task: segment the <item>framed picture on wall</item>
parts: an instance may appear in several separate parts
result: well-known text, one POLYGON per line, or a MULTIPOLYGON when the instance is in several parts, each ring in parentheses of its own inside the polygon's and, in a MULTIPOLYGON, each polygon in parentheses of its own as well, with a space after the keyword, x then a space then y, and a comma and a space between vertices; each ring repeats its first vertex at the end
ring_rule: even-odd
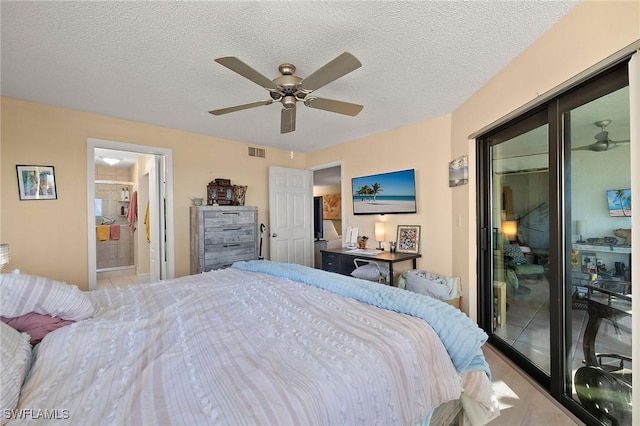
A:
POLYGON ((586 273, 597 273, 597 258, 595 253, 582 252, 581 257, 581 272, 586 273))
POLYGON ((49 166, 16 165, 19 194, 20 200, 53 200, 57 199, 57 193, 55 179, 54 166, 49 166))
POLYGON ((396 240, 397 249, 396 247, 397 252, 412 253, 419 253, 420 229, 420 225, 398 225, 397 232, 397 242, 396 240))
POLYGON ((468 184, 468 156, 464 155, 450 162, 449 163, 449 187, 454 187, 468 184))
POLYGON ((333 194, 328 194, 322 195, 323 209, 323 218, 330 220, 341 220, 341 193, 335 193, 333 194))

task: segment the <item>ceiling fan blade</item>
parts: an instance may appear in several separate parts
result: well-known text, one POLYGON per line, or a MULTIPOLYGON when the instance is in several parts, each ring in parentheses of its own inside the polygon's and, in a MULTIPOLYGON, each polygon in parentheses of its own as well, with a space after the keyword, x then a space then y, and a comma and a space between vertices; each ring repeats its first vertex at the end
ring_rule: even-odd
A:
POLYGON ((311 92, 357 69, 362 65, 358 59, 348 52, 345 52, 340 55, 304 79, 300 83, 300 89, 305 92, 311 92))
POLYGON ((215 59, 215 61, 246 78, 264 88, 268 90, 278 91, 279 89, 275 83, 254 69, 237 58, 229 56, 231 57, 224 57, 215 59))
POLYGON ((291 132, 295 131, 296 121, 296 107, 290 108, 283 108, 281 112, 281 132, 282 134, 291 132))
POLYGON ((586 145, 576 148, 572 148, 572 151, 580 151, 578 150, 592 151, 593 145, 586 145))
POLYGON ((346 102, 328 99, 315 97, 309 97, 304 100, 304 104, 309 107, 319 109, 351 116, 355 116, 363 109, 362 105, 355 104, 346 102))
POLYGON ((209 111, 210 114, 217 115, 221 115, 233 112, 239 111, 256 107, 261 106, 270 105, 274 100, 266 100, 264 101, 260 101, 236 106, 225 108, 209 111))

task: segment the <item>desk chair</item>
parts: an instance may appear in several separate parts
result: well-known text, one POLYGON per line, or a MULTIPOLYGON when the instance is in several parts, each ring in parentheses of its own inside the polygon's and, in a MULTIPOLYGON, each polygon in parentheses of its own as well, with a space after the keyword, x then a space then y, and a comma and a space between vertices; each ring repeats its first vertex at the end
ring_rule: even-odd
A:
POLYGON ((389 269, 381 266, 377 262, 367 259, 355 258, 354 262, 356 269, 350 273, 354 277, 385 284, 389 282, 389 269))
POLYGON ((632 413, 632 386, 601 368, 594 366, 586 366, 578 369, 575 374, 574 381, 575 389, 579 399, 583 406, 593 415, 605 424, 610 424, 615 426, 622 425, 630 425, 632 413))
POLYGON ((543 278, 545 270, 543 265, 535 263, 529 263, 520 246, 515 243, 509 243, 504 245, 504 264, 506 269, 507 283, 512 285, 513 289, 508 289, 508 295, 514 298, 518 295, 527 295, 531 290, 527 287, 519 284, 519 279, 525 276, 536 276, 539 280, 543 278))

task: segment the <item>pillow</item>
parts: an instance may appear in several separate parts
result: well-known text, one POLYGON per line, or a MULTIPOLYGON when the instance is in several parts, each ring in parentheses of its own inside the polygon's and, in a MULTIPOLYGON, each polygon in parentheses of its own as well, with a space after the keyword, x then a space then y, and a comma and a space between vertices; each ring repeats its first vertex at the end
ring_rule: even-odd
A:
POLYGON ((459 277, 441 276, 422 270, 410 270, 403 273, 405 289, 414 292, 427 295, 445 301, 456 299, 462 295, 459 277))
POLYGON ((504 252, 505 256, 509 256, 511 258, 508 262, 508 264, 519 265, 528 263, 526 258, 523 253, 519 245, 514 243, 505 244, 504 248, 504 252))
MULTIPOLYGON (((11 410, 17 407, 20 391, 26 375, 28 373, 31 363, 31 346, 29 342, 29 336, 24 333, 22 334, 0 321, 0 365, 3 365, 0 369, 0 410, 11 410)), ((9 419, 4 416, 0 416, 0 424, 6 423, 9 419)))
POLYGON ((449 297, 450 289, 445 278, 441 277, 432 274, 426 271, 412 270, 403 274, 405 278, 405 286, 407 290, 426 295, 442 300, 447 300, 449 297))
POLYGON ((0 321, 10 326, 19 332, 29 334, 31 338, 30 343, 34 345, 40 342, 48 333, 72 323, 73 321, 66 320, 48 315, 43 315, 35 313, 30 313, 14 318, 10 318, 0 317, 0 321))
POLYGON ((0 274, 0 316, 8 318, 14 318, 33 312, 54 317, 59 317, 66 320, 78 321, 90 317, 95 313, 96 309, 87 295, 75 286, 42 277, 19 274, 0 274))
POLYGON ((378 265, 374 263, 368 263, 357 268, 351 272, 351 276, 358 278, 367 280, 372 281, 378 281, 381 275, 387 283, 389 280, 389 269, 378 265))

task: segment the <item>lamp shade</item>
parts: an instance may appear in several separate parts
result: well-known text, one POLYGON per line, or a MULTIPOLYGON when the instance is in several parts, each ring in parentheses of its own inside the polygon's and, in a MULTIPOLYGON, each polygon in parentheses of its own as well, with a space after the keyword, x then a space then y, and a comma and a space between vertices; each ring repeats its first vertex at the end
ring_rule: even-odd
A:
POLYGON ((586 225, 584 220, 576 220, 576 229, 575 233, 579 235, 583 235, 585 233, 585 229, 586 225))
POLYGON ((374 230, 375 238, 376 241, 384 241, 385 239, 385 223, 383 222, 375 222, 375 226, 374 230))
POLYGON ((7 244, 0 244, 0 268, 9 262, 9 245, 7 244))
POLYGON ((515 221, 504 221, 502 224, 502 232, 506 238, 510 241, 514 241, 516 239, 517 231, 517 222, 515 221))

